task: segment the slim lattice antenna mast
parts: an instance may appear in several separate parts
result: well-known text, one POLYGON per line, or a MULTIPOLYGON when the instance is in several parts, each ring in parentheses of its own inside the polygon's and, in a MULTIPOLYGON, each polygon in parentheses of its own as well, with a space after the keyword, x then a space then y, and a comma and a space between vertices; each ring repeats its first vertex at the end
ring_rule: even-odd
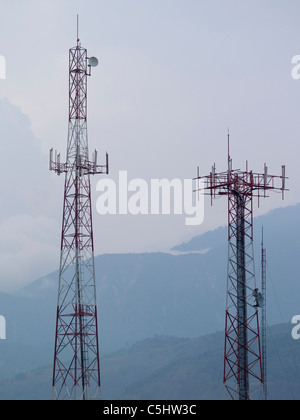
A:
POLYGON ((263 300, 261 325, 262 323, 262 354, 263 376, 263 399, 267 401, 267 345, 266 328, 267 324, 266 309, 266 256, 266 250, 264 247, 264 231, 262 227, 262 232, 261 255, 261 266, 262 288, 262 294, 263 300))

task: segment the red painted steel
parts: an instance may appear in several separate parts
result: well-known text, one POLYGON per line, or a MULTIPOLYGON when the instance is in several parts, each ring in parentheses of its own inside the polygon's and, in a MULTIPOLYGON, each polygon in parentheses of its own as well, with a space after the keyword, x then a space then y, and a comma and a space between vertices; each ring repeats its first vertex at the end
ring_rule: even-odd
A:
MULTIPOLYGON (((280 191, 284 194, 286 181, 285 172, 285 167, 282 167, 282 176, 269 175, 266 165, 263 175, 248 170, 248 162, 245 171, 232 169, 232 162, 228 153, 228 171, 216 173, 215 164, 209 176, 200 176, 199 171, 195 180, 203 180, 202 194, 210 195, 212 204, 215 197, 224 195, 228 197, 228 245, 229 251, 227 281, 227 300, 225 320, 224 372, 223 377, 224 385, 232 399, 246 400, 252 398, 256 398, 255 393, 257 386, 263 383, 263 376, 260 333, 259 328, 259 313, 253 302, 253 292, 256 288, 255 279, 253 249, 253 199, 267 198, 267 193, 273 191, 280 191)), ((259 395, 261 398, 261 386, 259 395)))
POLYGON ((67 158, 65 163, 60 163, 60 155, 53 156, 53 149, 50 153, 50 170, 54 171, 59 175, 65 173, 64 198, 58 295, 53 376, 53 399, 78 399, 83 400, 100 398, 100 372, 96 294, 94 258, 94 245, 92 219, 90 175, 108 173, 108 156, 105 165, 97 165, 96 159, 89 161, 87 129, 87 77, 91 75, 86 49, 82 48, 78 39, 77 46, 69 50, 69 125, 67 151, 67 158))

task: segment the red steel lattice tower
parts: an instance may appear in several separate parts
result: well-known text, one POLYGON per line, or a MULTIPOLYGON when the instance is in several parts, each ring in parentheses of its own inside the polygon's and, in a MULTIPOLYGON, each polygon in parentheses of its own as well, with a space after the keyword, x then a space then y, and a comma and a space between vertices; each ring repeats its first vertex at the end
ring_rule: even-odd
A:
POLYGON ((106 165, 97 165, 97 151, 89 161, 87 126, 87 80, 91 73, 91 67, 98 65, 98 60, 94 57, 88 58, 86 49, 81 47, 80 39, 77 39, 77 46, 69 50, 69 121, 66 163, 60 163, 60 155, 53 156, 53 148, 50 152, 50 170, 54 171, 59 175, 65 173, 64 199, 62 228, 56 329, 53 374, 53 399, 75 399, 83 400, 100 398, 100 371, 96 297, 92 216, 90 175, 99 174, 108 174, 108 157, 106 153, 106 165))
POLYGON ((232 162, 229 151, 229 134, 228 136, 228 171, 217 173, 214 164, 211 174, 202 178, 198 172, 197 180, 202 182, 201 189, 213 199, 224 195, 228 197, 228 248, 229 252, 227 282, 227 295, 225 323, 224 375, 223 381, 231 399, 246 400, 258 398, 262 398, 263 370, 258 310, 260 306, 255 298, 257 291, 255 279, 253 248, 253 198, 257 197, 258 201, 262 198, 267 197, 267 191, 280 191, 284 197, 286 179, 284 166, 282 166, 282 176, 269 175, 267 166, 265 164, 264 173, 260 174, 248 170, 248 163, 245 171, 232 169, 232 162))

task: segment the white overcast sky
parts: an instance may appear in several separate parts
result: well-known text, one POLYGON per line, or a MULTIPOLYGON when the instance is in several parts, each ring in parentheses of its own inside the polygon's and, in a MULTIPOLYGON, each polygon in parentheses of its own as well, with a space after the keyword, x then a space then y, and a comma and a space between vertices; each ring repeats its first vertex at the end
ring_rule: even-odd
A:
MULTIPOLYGON (((76 14, 80 15, 80 38, 89 55, 98 57, 100 64, 89 81, 89 135, 90 151, 96 147, 103 162, 106 150, 110 153, 111 178, 117 181, 120 170, 128 171, 128 179, 142 178, 150 182, 151 178, 183 179, 195 177, 198 164, 203 175, 208 174, 214 161, 219 171, 226 170, 227 128, 231 131, 231 154, 235 168, 244 167, 246 159, 253 170, 261 172, 266 161, 271 173, 280 175, 281 165, 286 164, 290 190, 284 203, 277 194, 262 203, 257 215, 275 208, 299 203, 300 175, 300 81, 292 78, 292 57, 300 54, 300 0, 11 0, 0 2, 0 54, 6 58, 6 80, 0 80, 0 131, 2 175, 0 179, 0 261, 1 267, 0 290, 12 290, 32 281, 58 267, 63 194, 63 180, 48 171, 48 152, 51 147, 58 149, 65 158, 67 135, 68 97, 68 49, 76 45, 76 14)), ((98 176, 93 181, 93 209, 96 254, 111 252, 125 252, 164 251, 198 234, 225 224, 227 219, 226 199, 218 200, 212 209, 207 202, 204 223, 199 227, 185 227, 184 216, 99 216, 96 211, 98 176)))

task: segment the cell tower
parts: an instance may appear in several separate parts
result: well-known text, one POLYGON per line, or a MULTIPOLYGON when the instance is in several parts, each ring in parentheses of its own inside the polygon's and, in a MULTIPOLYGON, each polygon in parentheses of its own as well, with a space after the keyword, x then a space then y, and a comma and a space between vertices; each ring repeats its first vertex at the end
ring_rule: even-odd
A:
POLYGON ((255 392, 259 389, 260 395, 258 399, 262 398, 263 371, 262 360, 258 310, 260 306, 258 302, 255 278, 253 247, 253 199, 267 198, 267 191, 280 191, 284 197, 286 179, 284 166, 282 166, 282 176, 269 175, 266 164, 262 175, 248 170, 248 162, 245 171, 239 170, 233 170, 229 149, 229 133, 228 136, 228 170, 217 174, 215 164, 210 175, 203 177, 198 173, 196 180, 201 181, 202 185, 199 189, 204 190, 204 194, 210 195, 212 204, 214 198, 224 195, 228 197, 228 245, 229 255, 228 260, 227 293, 225 331, 224 370, 223 381, 231 399, 247 400, 256 398, 255 392), (279 186, 275 185, 279 182, 279 186))
POLYGON ((91 73, 91 67, 98 65, 98 60, 94 57, 88 58, 86 49, 81 47, 80 41, 77 35, 77 46, 69 50, 69 121, 66 163, 60 163, 60 155, 53 156, 53 148, 50 152, 50 170, 54 171, 59 175, 65 173, 65 180, 60 262, 56 329, 53 374, 53 399, 75 399, 83 400, 100 398, 100 373, 95 276, 91 197, 90 175, 101 174, 108 174, 108 157, 106 153, 106 165, 97 165, 97 150, 93 155, 92 161, 89 158, 87 128, 87 80, 91 73))

